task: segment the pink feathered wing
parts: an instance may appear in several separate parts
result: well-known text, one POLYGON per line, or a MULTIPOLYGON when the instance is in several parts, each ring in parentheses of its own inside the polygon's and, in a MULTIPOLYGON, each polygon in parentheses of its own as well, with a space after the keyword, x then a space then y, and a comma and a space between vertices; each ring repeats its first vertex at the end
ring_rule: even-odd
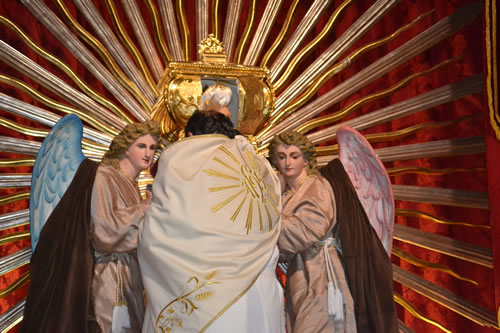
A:
POLYGON ((395 212, 394 198, 391 183, 385 168, 368 141, 358 131, 346 126, 342 126, 337 132, 337 139, 339 146, 339 158, 348 174, 369 219, 371 224, 375 230, 388 254, 390 256, 392 248, 392 241, 395 212))

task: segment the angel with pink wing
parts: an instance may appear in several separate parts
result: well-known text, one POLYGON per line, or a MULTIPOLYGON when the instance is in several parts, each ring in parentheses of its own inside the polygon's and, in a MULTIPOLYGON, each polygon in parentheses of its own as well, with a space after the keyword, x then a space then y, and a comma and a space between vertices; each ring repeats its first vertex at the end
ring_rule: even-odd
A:
POLYGON ((382 164, 367 141, 352 128, 342 127, 337 134, 339 145, 339 158, 332 161, 318 172, 314 147, 304 135, 290 130, 274 137, 268 152, 282 180, 282 228, 278 243, 281 253, 288 261, 286 291, 288 332, 375 332, 380 333, 397 332, 398 324, 393 298, 392 279, 392 265, 388 255, 392 241, 392 228, 394 221, 394 201, 389 179, 382 164))

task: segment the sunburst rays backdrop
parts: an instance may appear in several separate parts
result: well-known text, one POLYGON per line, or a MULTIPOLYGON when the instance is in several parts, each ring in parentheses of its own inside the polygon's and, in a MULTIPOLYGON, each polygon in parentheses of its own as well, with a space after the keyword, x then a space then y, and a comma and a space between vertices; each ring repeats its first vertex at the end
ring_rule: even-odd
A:
POLYGON ((317 147, 320 165, 324 165, 337 154, 336 131, 341 125, 348 125, 362 132, 372 144, 389 171, 396 200, 396 221, 392 259, 394 271, 394 294, 402 332, 492 332, 498 329, 497 311, 500 300, 498 245, 500 215, 493 199, 498 192, 500 149, 496 136, 500 137, 496 72, 496 0, 400 0, 229 0, 20 0, 0 2, 0 237, 0 330, 15 331, 20 320, 29 282, 30 241, 27 209, 32 166, 41 142, 58 118, 68 113, 77 113, 85 123, 83 150, 89 158, 100 159, 111 139, 125 124, 150 118, 163 89, 160 82, 168 64, 174 61, 198 61, 197 45, 211 32, 224 43, 229 61, 250 66, 267 66, 275 95, 275 108, 267 120, 255 132, 252 140, 263 153, 273 135, 287 129, 296 129, 307 134, 317 147))

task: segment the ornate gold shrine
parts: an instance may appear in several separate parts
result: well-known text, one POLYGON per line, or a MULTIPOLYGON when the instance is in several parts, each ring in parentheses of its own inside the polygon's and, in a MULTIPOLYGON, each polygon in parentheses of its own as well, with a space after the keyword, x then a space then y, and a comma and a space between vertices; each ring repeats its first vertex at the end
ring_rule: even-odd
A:
POLYGON ((268 119, 274 108, 274 91, 268 79, 269 72, 267 68, 245 66, 227 62, 223 44, 210 34, 208 38, 202 41, 199 46, 200 61, 194 62, 170 62, 167 67, 159 84, 161 92, 153 113, 153 118, 161 122, 163 132, 170 141, 176 140, 192 113, 197 110, 201 109, 201 100, 204 90, 209 86, 215 83, 221 83, 231 88, 232 94, 231 102, 228 107, 231 111, 233 124, 240 133, 246 135, 253 135, 264 123, 268 119))

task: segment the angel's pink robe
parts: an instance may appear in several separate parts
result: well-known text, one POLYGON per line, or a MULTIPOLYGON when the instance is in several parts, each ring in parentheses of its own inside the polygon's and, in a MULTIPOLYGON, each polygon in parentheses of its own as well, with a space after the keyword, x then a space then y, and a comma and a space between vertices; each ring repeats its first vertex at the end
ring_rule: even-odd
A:
POLYGON ((121 262, 121 274, 123 281, 123 293, 128 306, 131 328, 128 332, 141 332, 145 309, 144 305, 143 286, 136 251, 137 247, 138 229, 149 203, 141 199, 139 191, 136 185, 118 170, 110 166, 100 165, 97 171, 92 194, 91 209, 90 235, 91 243, 96 252, 92 288, 92 298, 97 321, 103 332, 111 332, 113 305, 116 301, 117 289, 118 260, 121 262))
POLYGON ((345 299, 344 322, 335 322, 328 316, 327 293, 327 287, 328 283, 324 252, 322 247, 317 246, 318 242, 330 233, 336 224, 335 200, 331 185, 321 176, 309 176, 294 192, 289 191, 283 195, 282 228, 278 244, 281 252, 289 256, 289 265, 287 275, 287 316, 288 332, 292 333, 321 332, 356 332, 356 325, 352 298, 346 280, 343 267, 336 250, 332 245, 327 248, 333 267, 334 276, 345 299))

